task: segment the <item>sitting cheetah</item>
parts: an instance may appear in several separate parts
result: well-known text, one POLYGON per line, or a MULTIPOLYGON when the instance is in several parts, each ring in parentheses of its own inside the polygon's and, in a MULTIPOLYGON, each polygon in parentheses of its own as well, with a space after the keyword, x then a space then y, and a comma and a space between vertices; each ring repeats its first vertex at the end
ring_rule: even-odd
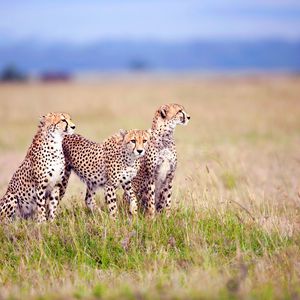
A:
POLYGON ((152 124, 152 134, 146 154, 141 160, 140 164, 140 168, 137 175, 132 182, 134 191, 138 198, 140 198, 146 209, 149 216, 153 217, 156 209, 159 213, 165 208, 167 216, 170 214, 172 182, 174 177, 177 163, 177 157, 174 137, 173 134, 177 125, 187 125, 190 117, 185 111, 183 106, 176 104, 167 104, 162 106, 156 111, 152 124))
POLYGON ((85 200, 88 209, 93 210, 95 206, 94 196, 96 191, 99 187, 103 186, 105 191, 105 197, 111 218, 115 218, 117 211, 116 196, 115 191, 118 186, 121 185, 129 199, 131 214, 136 214, 137 208, 136 198, 131 187, 131 180, 136 175, 138 168, 139 160, 145 153, 150 135, 150 131, 142 130, 120 130, 120 132, 107 139, 101 144, 89 140, 79 135, 74 135, 66 136, 63 141, 63 145, 66 161, 66 166, 65 175, 63 183, 65 189, 72 169, 86 184, 87 188, 85 200))
POLYGON ((6 193, 0 202, 0 216, 11 219, 18 213, 22 218, 31 217, 37 210, 37 218, 38 222, 45 222, 48 216, 51 221, 55 218, 55 214, 59 198, 59 194, 65 166, 65 161, 62 146, 63 137, 67 134, 73 133, 75 126, 72 122, 70 116, 64 113, 50 113, 45 116, 41 117, 38 130, 23 162, 13 176, 10 182, 6 193))

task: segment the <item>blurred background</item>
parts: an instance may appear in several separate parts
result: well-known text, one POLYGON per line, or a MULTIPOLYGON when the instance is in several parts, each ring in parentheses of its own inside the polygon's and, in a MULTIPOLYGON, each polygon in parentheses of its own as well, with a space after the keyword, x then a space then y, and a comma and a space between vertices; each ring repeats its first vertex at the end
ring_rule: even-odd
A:
POLYGON ((8 1, 0 0, 0 68, 2 80, 24 80, 32 78, 44 81, 65 81, 86 76, 121 73, 128 74, 135 72, 168 74, 173 73, 201 73, 282 72, 299 72, 300 66, 300 2, 296 0, 238 0, 234 1, 208 0, 155 0, 151 1, 141 0, 114 0, 110 1, 96 0, 81 1, 77 0, 29 0, 25 1, 17 0, 8 1))

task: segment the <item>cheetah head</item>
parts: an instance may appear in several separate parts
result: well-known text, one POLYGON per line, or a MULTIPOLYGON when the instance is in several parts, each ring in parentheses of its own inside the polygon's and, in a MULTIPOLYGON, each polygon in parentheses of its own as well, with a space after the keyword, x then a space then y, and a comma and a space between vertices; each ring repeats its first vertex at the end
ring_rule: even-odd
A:
POLYGON ((148 146, 148 142, 150 139, 151 134, 151 130, 136 130, 138 129, 130 130, 126 130, 120 129, 120 134, 123 138, 123 144, 126 148, 127 152, 131 154, 132 157, 138 158, 144 156, 145 152, 146 151, 148 146))
POLYGON ((46 115, 41 117, 40 120, 40 128, 46 129, 50 131, 57 132, 63 135, 70 134, 74 133, 75 126, 71 119, 70 115, 66 113, 49 113, 46 115))
POLYGON ((174 104, 166 104, 159 107, 160 108, 155 112, 154 122, 156 126, 161 127, 161 126, 174 128, 178 125, 187 125, 190 119, 190 117, 186 112, 183 106, 182 105, 174 104))

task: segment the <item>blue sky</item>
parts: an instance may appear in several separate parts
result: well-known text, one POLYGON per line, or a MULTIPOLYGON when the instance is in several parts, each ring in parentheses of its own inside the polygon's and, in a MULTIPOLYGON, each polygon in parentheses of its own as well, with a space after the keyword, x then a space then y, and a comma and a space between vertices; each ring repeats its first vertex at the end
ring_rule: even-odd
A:
POLYGON ((76 43, 89 43, 103 39, 146 39, 171 40, 187 40, 197 38, 224 39, 253 39, 269 37, 280 37, 288 39, 295 39, 300 38, 300 0, 175 0, 27 0, 0 0, 0 40, 14 40, 33 39, 49 42, 64 41, 76 43))

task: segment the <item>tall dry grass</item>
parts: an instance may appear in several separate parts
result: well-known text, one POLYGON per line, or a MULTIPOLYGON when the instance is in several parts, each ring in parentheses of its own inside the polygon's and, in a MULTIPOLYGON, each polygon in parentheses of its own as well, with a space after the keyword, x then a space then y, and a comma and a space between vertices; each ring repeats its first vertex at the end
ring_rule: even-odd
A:
MULTIPOLYGON (((299 215, 300 159, 300 78, 291 76, 252 77, 187 78, 159 78, 103 79, 92 82, 77 82, 66 84, 54 84, 0 85, 1 120, 0 135, 0 192, 4 193, 9 179, 23 158, 35 131, 39 116, 49 111, 65 111, 71 113, 78 132, 91 139, 100 141, 121 128, 149 128, 155 108, 166 102, 177 102, 184 105, 192 118, 188 126, 175 129, 179 161, 174 187, 174 215, 168 220, 161 216, 152 223, 142 217, 132 222, 123 214, 116 224, 108 220, 105 213, 92 216, 85 212, 83 202, 84 187, 76 177, 72 178, 66 196, 62 202, 57 223, 40 227, 30 222, 19 222, 9 225, 1 225, 0 275, 1 293, 6 297, 86 298, 170 298, 221 298, 230 299, 239 298, 292 299, 300 295, 299 215)), ((99 205, 103 205, 103 195, 100 190, 97 197, 99 205)))

